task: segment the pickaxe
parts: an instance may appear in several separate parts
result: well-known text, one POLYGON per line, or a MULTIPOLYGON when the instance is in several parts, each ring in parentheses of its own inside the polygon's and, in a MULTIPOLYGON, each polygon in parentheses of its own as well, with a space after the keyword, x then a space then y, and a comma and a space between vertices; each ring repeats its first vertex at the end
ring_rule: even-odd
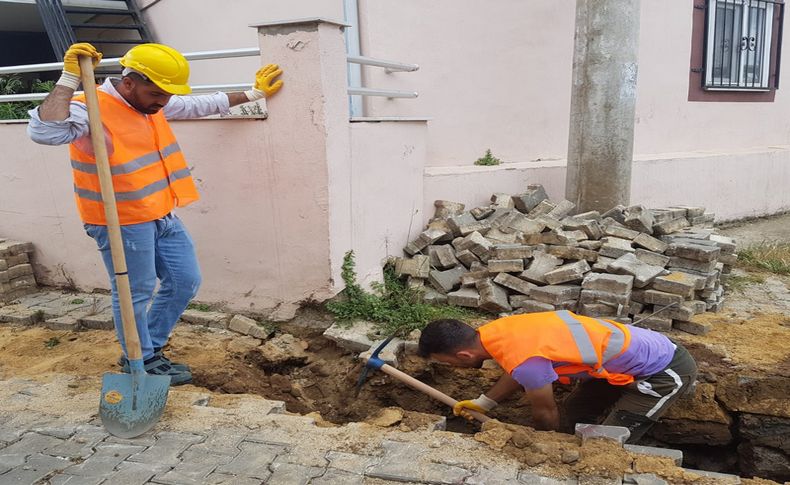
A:
MULTIPOLYGON (((394 335, 385 340, 378 346, 367 360, 358 380, 354 396, 358 396, 359 392, 367 377, 369 370, 380 370, 386 374, 423 393, 453 408, 458 402, 458 401, 426 384, 391 366, 379 358, 379 354, 394 337, 394 335)), ((466 410, 469 414, 482 423, 492 419, 484 414, 470 410, 466 410)))

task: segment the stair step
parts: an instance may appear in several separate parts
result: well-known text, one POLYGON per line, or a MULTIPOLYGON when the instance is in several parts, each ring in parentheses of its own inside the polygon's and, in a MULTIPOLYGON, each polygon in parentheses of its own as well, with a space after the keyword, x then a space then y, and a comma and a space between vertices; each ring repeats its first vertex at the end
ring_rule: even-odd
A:
POLYGON ((78 24, 69 24, 75 29, 126 29, 131 30, 143 28, 143 24, 104 24, 100 23, 92 24, 85 24, 82 23, 78 24))

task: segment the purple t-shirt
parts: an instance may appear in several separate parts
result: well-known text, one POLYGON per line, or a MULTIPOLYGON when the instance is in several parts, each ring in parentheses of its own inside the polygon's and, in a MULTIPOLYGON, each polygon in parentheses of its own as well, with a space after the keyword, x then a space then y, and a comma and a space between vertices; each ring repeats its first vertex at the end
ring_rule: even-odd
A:
MULTIPOLYGON (((637 327, 629 326, 631 334, 631 340, 629 348, 622 354, 603 366, 608 372, 625 374, 633 376, 637 379, 650 376, 663 370, 672 360, 676 347, 667 337, 660 333, 637 327)), ((512 370, 511 376, 527 390, 538 389, 558 379, 558 375, 554 370, 554 365, 562 365, 542 357, 531 357, 512 370)), ((589 375, 580 379, 592 379, 589 375)))

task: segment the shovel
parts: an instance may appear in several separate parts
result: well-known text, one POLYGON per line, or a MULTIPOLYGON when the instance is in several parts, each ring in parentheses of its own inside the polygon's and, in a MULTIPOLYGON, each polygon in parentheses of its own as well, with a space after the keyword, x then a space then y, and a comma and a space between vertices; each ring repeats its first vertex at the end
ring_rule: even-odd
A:
POLYGON ((131 374, 104 373, 99 413, 104 426, 110 434, 122 438, 131 438, 143 434, 156 424, 164 411, 170 384, 170 376, 148 375, 144 370, 141 348, 134 313, 114 190, 99 107, 92 61, 90 57, 80 56, 81 78, 88 110, 90 131, 106 218, 112 259, 122 318, 122 333, 125 339, 131 374))
MULTIPOLYGON (((389 365, 379 358, 379 354, 384 347, 394 338, 392 336, 381 343, 375 350, 367 360, 365 366, 360 375, 356 389, 356 395, 358 395, 360 389, 364 383, 370 370, 380 370, 386 374, 427 395, 453 408, 458 402, 458 401, 436 389, 389 365)), ((490 420, 491 418, 481 413, 467 409, 466 411, 477 420, 482 423, 490 420)))

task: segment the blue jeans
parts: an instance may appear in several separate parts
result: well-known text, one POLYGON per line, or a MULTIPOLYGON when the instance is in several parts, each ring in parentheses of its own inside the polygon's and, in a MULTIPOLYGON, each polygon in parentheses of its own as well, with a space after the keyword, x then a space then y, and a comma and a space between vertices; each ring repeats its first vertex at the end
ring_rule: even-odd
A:
MULTIPOLYGON (((160 349, 166 344, 172 331, 186 307, 196 294, 201 282, 201 276, 192 240, 180 219, 172 213, 160 219, 144 223, 121 226, 121 230, 136 322, 144 360, 153 356, 155 348, 160 349), (157 278, 161 284, 155 294, 157 278)), ((85 224, 86 233, 96 241, 111 280, 114 318, 117 335, 125 354, 126 350, 122 329, 119 303, 107 230, 107 226, 85 224)))

